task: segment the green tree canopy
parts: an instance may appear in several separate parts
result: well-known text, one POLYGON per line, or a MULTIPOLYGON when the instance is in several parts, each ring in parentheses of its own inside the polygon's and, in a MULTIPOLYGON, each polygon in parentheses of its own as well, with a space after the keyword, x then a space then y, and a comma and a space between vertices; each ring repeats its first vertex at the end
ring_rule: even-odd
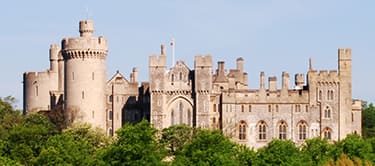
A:
POLYGON ((362 136, 365 138, 370 138, 375 137, 375 108, 373 104, 371 102, 369 105, 365 104, 362 107, 362 136))
POLYGON ((288 140, 281 140, 275 139, 270 142, 269 142, 267 146, 262 148, 258 150, 258 154, 256 162, 257 165, 281 165, 279 166, 285 165, 283 166, 290 165, 302 165, 301 157, 299 149, 298 149, 292 141, 288 140))
POLYGON ((104 151, 102 154, 102 158, 104 162, 110 165, 162 165, 162 159, 164 156, 164 150, 157 141, 156 136, 157 130, 152 127, 149 122, 144 120, 139 123, 134 125, 130 124, 125 125, 117 131, 118 140, 106 149, 104 151))
POLYGON ((174 125, 168 128, 166 128, 162 130, 162 134, 161 143, 166 144, 166 145, 171 153, 171 154, 175 154, 176 152, 180 151, 185 144, 191 141, 193 137, 195 132, 195 128, 190 127, 184 124, 180 124, 182 125, 174 125))
POLYGON ((197 132, 197 133, 189 143, 185 144, 180 153, 176 154, 175 159, 173 163, 175 165, 238 165, 247 164, 248 161, 251 162, 248 158, 251 155, 249 150, 244 147, 242 147, 237 144, 233 142, 228 138, 223 135, 220 131, 216 130, 215 131, 209 130, 201 130, 197 132), (245 161, 240 161, 241 158, 245 161))
POLYGON ((325 165, 329 160, 333 158, 333 156, 332 152, 334 148, 334 146, 333 145, 329 143, 327 139, 323 139, 319 137, 317 137, 312 139, 306 140, 306 141, 302 146, 301 151, 303 155, 304 162, 308 165, 325 165))

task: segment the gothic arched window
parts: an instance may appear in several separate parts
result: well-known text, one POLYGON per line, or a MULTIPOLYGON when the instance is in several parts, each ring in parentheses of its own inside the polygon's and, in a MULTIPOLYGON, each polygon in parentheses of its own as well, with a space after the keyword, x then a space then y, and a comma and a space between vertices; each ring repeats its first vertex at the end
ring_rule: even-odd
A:
POLYGON ((331 118, 331 110, 327 105, 326 108, 324 110, 324 118, 331 118))
POLYGON ((300 121, 302 122, 299 122, 297 126, 298 126, 298 136, 299 140, 305 140, 307 137, 307 125, 304 121, 300 121))
POLYGON ((246 122, 242 121, 241 121, 239 125, 239 139, 241 140, 245 140, 246 138, 246 122))
POLYGON ((287 137, 286 138, 287 132, 287 124, 283 121, 282 120, 279 124, 279 139, 286 139, 287 137))
POLYGON ((330 128, 326 127, 323 131, 324 138, 326 138, 330 140, 332 137, 332 130, 330 128))
POLYGON ((261 140, 266 140, 267 138, 267 126, 265 122, 263 121, 261 121, 258 125, 258 133, 259 131, 258 135, 258 139, 261 140))

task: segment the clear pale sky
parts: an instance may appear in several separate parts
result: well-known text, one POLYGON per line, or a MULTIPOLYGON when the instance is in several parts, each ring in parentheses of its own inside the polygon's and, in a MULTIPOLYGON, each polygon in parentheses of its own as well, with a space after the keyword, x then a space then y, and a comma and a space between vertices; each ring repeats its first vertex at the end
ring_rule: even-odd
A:
MULTIPOLYGON (((215 63, 220 60, 224 60, 226 68, 235 68, 235 59, 242 56, 245 61, 245 69, 249 77, 249 85, 251 89, 259 89, 259 72, 264 71, 267 76, 277 76, 280 83, 282 70, 288 72, 293 79, 295 73, 306 73, 308 69, 308 60, 310 56, 313 60, 313 65, 316 70, 331 69, 337 69, 337 48, 352 47, 353 65, 353 98, 358 98, 371 102, 375 102, 375 76, 373 67, 375 63, 374 49, 375 45, 375 1, 371 0, 356 1, 340 0, 273 0, 252 1, 246 0, 231 1, 227 0, 179 0, 95 1, 85 0, 43 1, 39 0, 27 1, 14 0, 2 2, 0 11, 1 29, 0 46, 2 50, 0 64, 0 97, 11 95, 19 99, 18 108, 22 108, 22 74, 27 71, 45 71, 49 66, 48 51, 50 43, 60 43, 62 38, 78 36, 78 22, 87 18, 94 21, 96 30, 95 36, 104 35, 109 41, 109 54, 107 58, 107 73, 109 78, 118 70, 128 78, 133 66, 138 67, 140 74, 140 81, 148 81, 148 55, 160 53, 160 44, 167 44, 175 37, 176 60, 182 59, 193 69, 193 57, 198 54, 211 54, 215 63)), ((171 66, 171 47, 167 48, 169 66, 171 66)))

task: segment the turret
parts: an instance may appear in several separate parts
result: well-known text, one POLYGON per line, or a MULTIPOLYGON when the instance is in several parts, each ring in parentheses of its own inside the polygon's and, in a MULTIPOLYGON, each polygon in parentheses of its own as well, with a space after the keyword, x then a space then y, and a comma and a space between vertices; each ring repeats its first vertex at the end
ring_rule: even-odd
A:
POLYGON ((196 56, 195 57, 194 69, 195 83, 195 90, 194 92, 196 96, 196 103, 195 107, 197 117, 195 123, 197 127, 208 128, 210 123, 209 113, 210 107, 210 95, 212 88, 212 58, 210 55, 202 56, 198 55, 196 56))
POLYGON ((137 82, 138 80, 138 70, 135 66, 132 71, 131 78, 131 82, 137 82))
POLYGON ((340 117, 344 117, 342 118, 341 118, 339 123, 340 123, 339 127, 340 127, 339 139, 341 139, 345 138, 347 134, 351 133, 351 118, 352 94, 352 52, 350 48, 344 49, 340 48, 338 51, 338 61, 339 77, 340 81, 339 88, 340 88, 339 95, 340 117))
POLYGON ((266 73, 262 72, 260 74, 260 90, 265 90, 265 74, 266 73))
POLYGON ((236 62, 237 70, 239 70, 242 74, 243 70, 244 61, 242 57, 238 58, 237 58, 236 62))
POLYGON ((79 22, 79 27, 80 37, 91 37, 93 36, 94 28, 93 21, 89 20, 84 20, 79 22))
POLYGON ((65 73, 64 77, 65 87, 64 92, 65 96, 65 111, 67 119, 67 123, 80 122, 85 122, 90 123, 94 126, 106 129, 105 94, 105 89, 107 77, 106 74, 106 66, 105 62, 108 50, 107 40, 103 37, 99 37, 97 38, 93 37, 94 28, 93 26, 93 22, 89 20, 79 21, 79 26, 80 38, 67 38, 62 40, 62 51, 65 63, 65 73))
POLYGON ((60 50, 61 50, 59 46, 55 44, 51 44, 53 45, 50 45, 49 53, 50 57, 50 71, 57 72, 58 72, 58 58, 60 50))
POLYGON ((273 77, 269 77, 269 91, 276 91, 277 89, 277 79, 274 75, 273 77))
POLYGON ((304 85, 304 74, 295 74, 295 89, 302 89, 304 85))
POLYGON ((285 72, 282 72, 282 93, 286 94, 288 92, 289 86, 289 80, 290 82, 289 74, 285 72))

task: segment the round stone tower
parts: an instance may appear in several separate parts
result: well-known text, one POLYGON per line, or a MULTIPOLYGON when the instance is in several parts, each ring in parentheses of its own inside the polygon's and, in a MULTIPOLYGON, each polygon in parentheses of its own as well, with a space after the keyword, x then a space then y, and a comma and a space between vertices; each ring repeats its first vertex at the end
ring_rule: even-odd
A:
POLYGON ((103 37, 94 38, 93 34, 94 30, 93 21, 89 20, 83 20, 85 21, 80 21, 79 26, 80 37, 76 38, 66 38, 62 40, 62 51, 65 64, 65 72, 64 79, 65 83, 64 87, 65 103, 65 110, 67 123, 80 122, 91 123, 93 126, 105 129, 106 116, 105 109, 105 86, 107 77, 106 74, 106 66, 105 62, 108 50, 107 40, 103 37))

